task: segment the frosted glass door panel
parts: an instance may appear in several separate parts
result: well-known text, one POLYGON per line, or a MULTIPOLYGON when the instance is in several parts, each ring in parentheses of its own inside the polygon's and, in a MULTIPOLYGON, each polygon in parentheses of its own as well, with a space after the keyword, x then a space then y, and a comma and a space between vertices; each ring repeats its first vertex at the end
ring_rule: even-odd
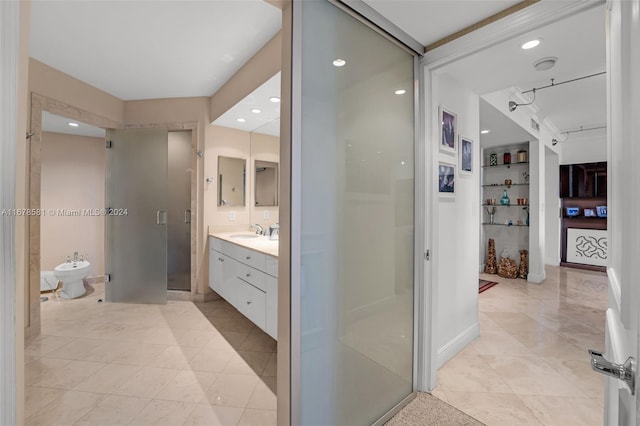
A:
POLYGON ((296 3, 302 8, 301 127, 301 146, 301 193, 300 360, 300 422, 305 425, 371 425, 413 392, 414 244, 414 56, 372 29, 326 1, 308 2, 296 3))
POLYGON ((111 148, 107 150, 106 195, 106 205, 112 209, 112 214, 106 216, 105 257, 106 272, 112 279, 105 287, 106 301, 115 302, 165 304, 167 297, 167 181, 168 138, 166 130, 156 129, 107 130, 107 140, 111 140, 111 148))

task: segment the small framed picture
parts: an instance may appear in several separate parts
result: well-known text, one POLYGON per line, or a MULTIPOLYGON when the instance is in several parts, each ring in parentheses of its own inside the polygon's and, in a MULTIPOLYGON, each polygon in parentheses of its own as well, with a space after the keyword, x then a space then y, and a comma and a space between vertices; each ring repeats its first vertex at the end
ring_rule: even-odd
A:
POLYGON ((472 140, 461 135, 460 138, 459 156, 460 160, 460 174, 471 175, 473 174, 473 140, 472 140))
POLYGON ((439 111, 439 116, 441 125, 440 128, 440 151, 456 155, 456 145, 458 128, 457 123, 457 114, 453 112, 444 106, 440 106, 439 111))
POLYGON ((445 196, 455 196, 455 174, 456 165, 447 163, 440 162, 438 170, 438 191, 440 195, 445 196))

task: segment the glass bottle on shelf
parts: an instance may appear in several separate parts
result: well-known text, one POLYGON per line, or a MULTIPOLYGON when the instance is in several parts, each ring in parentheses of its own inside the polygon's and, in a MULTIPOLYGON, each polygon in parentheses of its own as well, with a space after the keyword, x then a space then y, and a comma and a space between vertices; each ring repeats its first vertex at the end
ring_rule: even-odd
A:
POLYGON ((495 166, 498 164, 498 160, 497 153, 493 152, 490 154, 489 165, 491 166, 495 166))
POLYGON ((500 201, 501 203, 501 205, 510 205, 510 200, 507 193, 507 190, 505 189, 502 196, 500 201))

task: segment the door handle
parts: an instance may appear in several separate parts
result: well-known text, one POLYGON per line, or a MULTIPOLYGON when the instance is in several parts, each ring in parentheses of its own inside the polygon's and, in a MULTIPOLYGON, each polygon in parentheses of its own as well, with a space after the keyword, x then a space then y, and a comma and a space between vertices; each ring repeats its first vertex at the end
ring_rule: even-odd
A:
POLYGON ((622 380, 629 386, 632 395, 635 395, 635 381, 636 363, 633 357, 629 357, 624 364, 619 364, 613 363, 605 359, 602 353, 593 350, 589 350, 591 361, 591 366, 594 371, 622 380))
POLYGON ((190 224, 191 222, 191 210, 187 209, 185 212, 184 218, 185 224, 190 224))
POLYGON ((158 210, 156 214, 156 219, 157 225, 166 225, 167 223, 167 213, 166 211, 158 210))

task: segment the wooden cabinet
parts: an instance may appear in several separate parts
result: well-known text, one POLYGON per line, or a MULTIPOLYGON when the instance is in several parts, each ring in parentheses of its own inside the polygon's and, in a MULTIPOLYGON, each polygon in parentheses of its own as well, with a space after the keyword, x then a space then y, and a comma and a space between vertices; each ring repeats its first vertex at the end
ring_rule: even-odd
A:
POLYGON ((607 194, 607 162, 595 162, 593 163, 585 163, 565 165, 560 165, 560 198, 573 198, 602 197, 606 198, 607 194))
POLYGON ((210 236, 209 277, 209 287, 235 307, 241 313, 272 337, 277 340, 277 258, 260 252, 210 236))

